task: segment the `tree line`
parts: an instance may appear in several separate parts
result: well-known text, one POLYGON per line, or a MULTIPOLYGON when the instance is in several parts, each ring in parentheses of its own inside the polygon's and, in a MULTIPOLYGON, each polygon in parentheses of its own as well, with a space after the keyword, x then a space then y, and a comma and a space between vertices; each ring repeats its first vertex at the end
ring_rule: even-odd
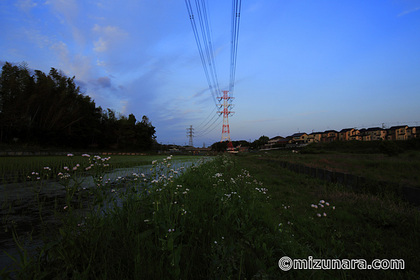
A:
POLYGON ((105 109, 96 106, 94 101, 88 96, 83 94, 75 82, 75 77, 69 78, 53 67, 48 74, 38 70, 30 71, 25 64, 17 66, 7 62, 3 65, 0 80, 0 143, 16 143, 33 145, 62 147, 130 150, 149 150, 156 143, 155 130, 147 116, 143 116, 139 122, 132 113, 128 117, 118 114, 109 108, 105 109))
MULTIPOLYGON (((250 149, 254 149, 254 150, 262 148, 264 145, 268 143, 269 137, 263 135, 258 139, 254 140, 253 142, 249 142, 244 140, 236 141, 232 141, 233 148, 234 147, 239 147, 237 146, 245 147, 249 147, 250 149)), ((228 141, 223 141, 225 142, 218 142, 214 143, 210 146, 212 151, 223 152, 227 150, 228 146, 228 141)))

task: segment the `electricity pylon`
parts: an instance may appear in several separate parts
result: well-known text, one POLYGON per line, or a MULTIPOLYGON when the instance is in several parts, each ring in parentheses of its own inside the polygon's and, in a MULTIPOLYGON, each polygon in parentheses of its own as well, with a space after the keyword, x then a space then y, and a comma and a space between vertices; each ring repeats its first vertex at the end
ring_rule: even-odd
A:
POLYGON ((187 136, 189 139, 189 146, 193 147, 193 140, 194 134, 194 130, 192 126, 191 124, 189 128, 187 128, 187 136))
POLYGON ((224 96, 218 97, 220 103, 223 100, 222 104, 219 104, 219 108, 220 108, 224 107, 222 111, 218 111, 219 114, 223 114, 223 121, 222 130, 221 143, 225 140, 229 141, 228 142, 228 149, 232 149, 233 147, 230 136, 230 129, 229 125, 228 116, 233 114, 234 112, 229 110, 234 106, 231 104, 231 100, 235 98, 228 95, 229 91, 224 90, 226 91, 222 91, 224 96))

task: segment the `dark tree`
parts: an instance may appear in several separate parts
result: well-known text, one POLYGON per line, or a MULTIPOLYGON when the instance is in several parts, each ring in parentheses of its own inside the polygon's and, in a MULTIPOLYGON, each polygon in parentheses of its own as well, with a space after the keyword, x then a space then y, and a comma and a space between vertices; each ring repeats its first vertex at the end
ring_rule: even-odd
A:
POLYGON ((15 66, 7 62, 3 65, 0 77, 0 142, 9 143, 18 138, 20 142, 48 146, 72 147, 83 148, 91 147, 145 150, 150 149, 155 141, 155 129, 147 117, 143 116, 142 121, 138 122, 132 113, 128 117, 122 116, 116 117, 116 113, 110 109, 104 110, 100 107, 96 107, 94 102, 90 97, 83 94, 75 82, 75 77, 69 78, 53 67, 47 75, 39 70, 35 70, 32 76, 26 65, 15 66))

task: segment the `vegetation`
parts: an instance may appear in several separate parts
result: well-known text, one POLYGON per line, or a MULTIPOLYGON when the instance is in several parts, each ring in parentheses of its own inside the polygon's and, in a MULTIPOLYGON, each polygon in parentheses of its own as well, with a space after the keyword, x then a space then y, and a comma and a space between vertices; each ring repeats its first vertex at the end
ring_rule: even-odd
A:
POLYGON ((292 270, 282 274, 282 278, 291 279, 418 279, 420 275, 420 261, 415 257, 420 248, 419 244, 420 214, 418 208, 411 206, 397 198, 383 194, 373 195, 366 193, 356 193, 341 186, 327 183, 283 169, 275 160, 266 161, 267 156, 275 157, 279 155, 273 152, 243 155, 238 158, 238 168, 247 168, 251 174, 268 188, 271 197, 270 204, 276 211, 271 215, 277 215, 282 225, 284 234, 282 238, 290 238, 293 247, 282 251, 287 257, 307 259, 309 255, 315 258, 366 259, 369 263, 374 259, 405 259, 405 270, 292 270))
POLYGON ((401 153, 405 151, 420 150, 420 139, 416 138, 411 139, 402 141, 387 141, 389 140, 381 141, 359 141, 355 140, 351 141, 338 141, 328 142, 312 143, 302 148, 299 152, 306 154, 315 154, 338 153, 350 153, 377 154, 381 153, 390 156, 396 156, 401 153))
MULTIPOLYGON (((248 147, 251 149, 258 149, 262 147, 266 144, 268 143, 269 138, 266 136, 261 136, 260 138, 253 141, 254 142, 249 142, 244 140, 236 141, 232 141, 232 144, 235 148, 240 146, 243 147, 248 147)), ((211 149, 214 151, 223 152, 227 150, 228 145, 228 141, 223 141, 225 142, 217 142, 211 145, 211 149)))
POLYGON ((382 182, 390 182, 396 184, 420 187, 420 176, 418 172, 420 168, 420 139, 413 139, 404 141, 386 141, 366 142, 356 141, 323 143, 311 144, 301 149, 298 153, 294 153, 289 150, 285 150, 273 151, 265 156, 273 160, 278 160, 301 164, 313 167, 351 174, 382 182))
MULTIPOLYGON (((190 168, 182 177, 175 178, 176 174, 183 169, 175 170, 171 168, 171 156, 159 164, 155 160, 150 176, 139 174, 119 185, 107 183, 95 175, 95 181, 98 187, 90 190, 95 198, 88 211, 83 211, 83 216, 76 209, 80 202, 68 199, 59 214, 63 221, 58 231, 58 236, 51 241, 51 234, 46 239, 46 245, 40 248, 39 255, 30 258, 23 251, 19 269, 14 273, 18 278, 43 279, 171 279, 196 279, 249 278, 256 275, 275 275, 278 271, 275 260, 276 246, 286 242, 281 240, 276 221, 271 219, 267 190, 245 170, 238 170, 230 158, 220 157, 199 167, 190 168)), ((67 184, 73 190, 82 187, 75 184, 67 184)), ((4 276, 13 274, 4 270, 4 276)))
MULTIPOLYGON (((31 257, 28 251, 23 248, 18 268, 13 272, 3 271, 3 277, 14 276, 20 279, 247 279, 418 279, 420 275, 420 263, 416 256, 419 249, 419 210, 393 197, 352 192, 341 187, 296 174, 282 168, 274 161, 264 160, 269 153, 240 154, 236 157, 220 156, 213 160, 193 167, 177 177, 185 169, 172 167, 172 157, 165 158, 160 162, 154 161, 150 174, 136 174, 112 183, 101 179, 102 162, 91 167, 99 172, 93 172, 97 187, 86 190, 91 196, 89 211, 80 212, 74 190, 83 186, 64 182, 68 189, 66 203, 58 206, 57 215, 62 221, 54 237, 46 236, 44 245, 40 247, 38 253, 31 257), (279 269, 278 260, 283 256, 305 259, 309 257, 327 259, 365 259, 369 263, 374 259, 404 259, 405 270, 293 270, 285 272, 279 269)), ((72 173, 66 180, 71 180, 76 173, 72 173)))
POLYGON ((75 83, 75 77, 69 78, 52 67, 48 75, 39 70, 35 70, 33 75, 26 65, 15 66, 7 62, 3 65, 0 77, 0 143, 14 143, 47 146, 82 148, 86 148, 140 150, 149 150, 155 142, 155 130, 147 116, 143 116, 141 121, 137 121, 135 116, 131 113, 128 117, 122 116, 117 116, 115 112, 110 109, 104 110, 100 107, 96 107, 90 97, 82 94, 79 87, 75 83))
MULTIPOLYGON (((38 173, 42 174, 48 171, 50 179, 57 179, 57 174, 63 171, 63 167, 73 167, 80 162, 80 157, 68 155, 58 156, 27 156, 5 157, 0 157, 0 184, 11 183, 16 183, 31 180, 31 173, 38 173), (47 170, 43 169, 48 166, 47 170)), ((126 168, 148 164, 155 160, 163 159, 166 156, 160 155, 132 155, 128 156, 120 155, 113 155, 108 162, 113 168, 126 168)), ((190 160, 196 158, 193 156, 176 156, 177 161, 190 160)))

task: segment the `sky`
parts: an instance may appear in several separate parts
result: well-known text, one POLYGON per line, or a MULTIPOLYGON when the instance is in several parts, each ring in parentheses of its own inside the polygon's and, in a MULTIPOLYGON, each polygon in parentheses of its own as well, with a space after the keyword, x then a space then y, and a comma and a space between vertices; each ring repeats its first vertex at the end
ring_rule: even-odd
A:
MULTIPOLYGON (((241 9, 233 107, 234 114, 229 117, 231 139, 253 141, 263 135, 270 137, 291 135, 295 133, 356 128, 399 125, 420 126, 420 0, 242 0, 241 9)), ((99 107, 110 108, 123 115, 134 114, 139 121, 145 114, 156 128, 157 141, 162 144, 188 145, 187 130, 192 124, 194 131, 194 147, 208 146, 221 140, 223 118, 219 116, 206 79, 185 2, 180 0, 0 0, 0 62, 27 63, 29 68, 49 72, 52 66, 70 77, 74 76, 83 93, 91 97, 99 107)), ((232 1, 224 0, 207 0, 216 68, 221 89, 227 89, 229 81, 232 1)))

